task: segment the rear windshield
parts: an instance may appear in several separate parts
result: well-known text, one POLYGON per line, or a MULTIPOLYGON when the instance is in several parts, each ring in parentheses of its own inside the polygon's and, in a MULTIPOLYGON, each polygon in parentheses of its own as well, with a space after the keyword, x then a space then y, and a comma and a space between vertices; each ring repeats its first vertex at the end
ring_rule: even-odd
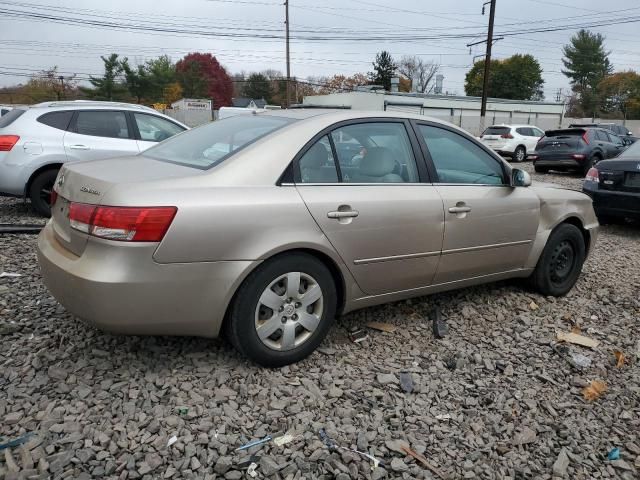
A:
POLYGON ((585 129, 566 129, 564 130, 551 130, 546 132, 545 137, 582 137, 585 133, 585 129))
POLYGON ((24 114, 26 110, 20 109, 13 109, 1 117, 0 118, 0 129, 8 126, 12 123, 23 114, 24 114))
POLYGON ((169 139, 156 146, 145 151, 142 155, 154 159, 200 169, 209 169, 219 164, 239 150, 294 121, 287 118, 257 115, 240 115, 212 122, 203 126, 183 133, 169 139))
POLYGON ((483 135, 498 135, 509 134, 510 132, 510 127, 496 126, 490 126, 492 127, 488 127, 484 132, 483 135))

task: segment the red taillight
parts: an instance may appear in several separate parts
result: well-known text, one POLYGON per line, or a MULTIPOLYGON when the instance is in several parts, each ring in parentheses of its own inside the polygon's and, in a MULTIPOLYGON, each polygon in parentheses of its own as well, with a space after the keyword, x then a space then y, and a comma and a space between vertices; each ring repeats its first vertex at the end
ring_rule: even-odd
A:
POLYGON ((588 136, 586 131, 585 131, 582 137, 582 139, 588 146, 590 142, 589 141, 588 136))
POLYGON ((514 138, 512 134, 508 133, 509 134, 503 134, 502 133, 501 138, 508 139, 512 139, 514 138))
POLYGON ((12 149, 18 141, 20 137, 16 135, 0 135, 0 151, 11 151, 12 149))
POLYGON ((587 157, 583 154, 572 154, 572 158, 578 160, 583 160, 587 157))
POLYGON ((102 206, 78 203, 71 203, 69 211, 70 224, 72 228, 97 237, 113 240, 135 242, 157 242, 161 241, 172 222, 177 211, 177 207, 124 207, 102 206))
POLYGON ((599 171, 595 168, 591 167, 586 176, 584 181, 599 182, 599 171))

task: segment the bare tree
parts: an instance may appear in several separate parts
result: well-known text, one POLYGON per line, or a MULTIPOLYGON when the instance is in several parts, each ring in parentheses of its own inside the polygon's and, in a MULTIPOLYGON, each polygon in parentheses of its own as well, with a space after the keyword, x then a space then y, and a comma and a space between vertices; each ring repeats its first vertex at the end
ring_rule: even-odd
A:
POLYGON ((398 72, 402 75, 413 81, 415 87, 419 93, 431 93, 435 87, 435 77, 440 68, 440 65, 432 62, 427 62, 417 56, 403 56, 398 63, 398 72))

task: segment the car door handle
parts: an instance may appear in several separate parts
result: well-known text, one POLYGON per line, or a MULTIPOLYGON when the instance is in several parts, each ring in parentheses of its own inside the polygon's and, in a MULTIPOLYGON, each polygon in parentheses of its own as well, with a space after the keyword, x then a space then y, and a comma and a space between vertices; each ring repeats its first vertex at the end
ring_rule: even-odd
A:
POLYGON ((355 210, 351 210, 349 211, 332 211, 327 213, 327 217, 333 219, 354 218, 358 216, 359 212, 355 210))
POLYGON ((70 145, 70 147, 69 148, 73 150, 88 150, 91 148, 87 147, 89 146, 76 144, 77 145, 70 145))
POLYGON ((471 207, 465 206, 458 206, 454 207, 451 207, 448 209, 449 213, 456 214, 463 213, 467 213, 471 211, 471 207))

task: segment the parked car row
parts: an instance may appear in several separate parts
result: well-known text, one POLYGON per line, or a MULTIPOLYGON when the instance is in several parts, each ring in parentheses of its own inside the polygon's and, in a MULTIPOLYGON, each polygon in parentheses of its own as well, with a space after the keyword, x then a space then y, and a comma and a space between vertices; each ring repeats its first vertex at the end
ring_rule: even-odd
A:
POLYGON ((145 106, 122 103, 82 101, 43 102, 30 107, 14 108, 0 118, 0 195, 28 197, 35 211, 44 216, 50 216, 49 201, 54 181, 61 166, 67 162, 96 160, 138 153, 178 133, 185 131, 188 127, 173 119, 145 106))

